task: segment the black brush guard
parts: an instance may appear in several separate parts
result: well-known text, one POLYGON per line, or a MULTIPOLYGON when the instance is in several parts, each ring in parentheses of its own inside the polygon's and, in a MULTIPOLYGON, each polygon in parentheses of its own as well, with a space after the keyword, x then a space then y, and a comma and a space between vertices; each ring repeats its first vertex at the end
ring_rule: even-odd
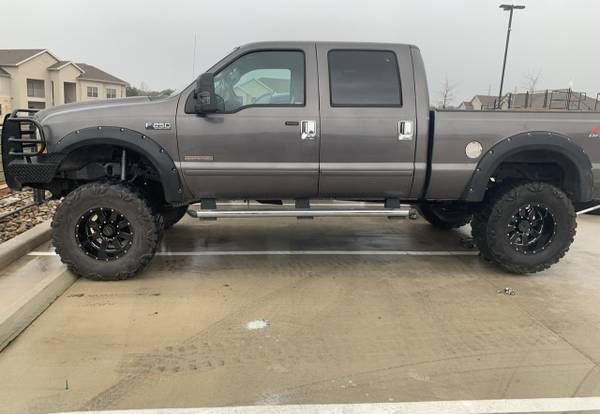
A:
POLYGON ((11 189, 20 190, 24 183, 39 183, 48 182, 53 176, 48 177, 48 173, 53 173, 57 167, 54 163, 40 162, 34 162, 35 158, 43 154, 46 148, 46 142, 43 127, 33 116, 38 110, 34 109, 18 109, 5 116, 2 131, 2 160, 6 183, 11 189), (27 116, 18 116, 25 112, 27 116))

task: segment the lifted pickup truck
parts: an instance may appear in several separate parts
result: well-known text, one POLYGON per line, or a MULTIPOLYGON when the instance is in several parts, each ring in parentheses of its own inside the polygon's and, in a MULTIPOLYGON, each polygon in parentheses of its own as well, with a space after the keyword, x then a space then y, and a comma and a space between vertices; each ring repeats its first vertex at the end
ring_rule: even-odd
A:
POLYGON ((140 97, 71 104, 39 111, 17 110, 5 118, 2 136, 3 161, 7 183, 15 189, 27 186, 49 190, 55 198, 64 198, 53 219, 53 242, 62 260, 75 273, 94 280, 126 279, 139 271, 152 259, 163 230, 178 221, 192 203, 201 202, 201 209, 190 211, 200 218, 250 215, 289 216, 362 215, 400 216, 409 214, 401 204, 413 204, 432 225, 449 229, 471 223, 474 239, 483 257, 514 273, 540 272, 558 261, 567 251, 575 235, 577 207, 600 197, 600 113, 560 112, 430 111, 424 65, 418 47, 398 44, 296 42, 252 43, 234 50, 181 92, 158 99, 140 97), (284 199, 295 199, 296 209, 225 211, 216 210, 216 199, 251 199, 278 205, 284 199), (310 207, 310 199, 358 200, 381 204, 375 208, 363 210, 324 210, 310 207))

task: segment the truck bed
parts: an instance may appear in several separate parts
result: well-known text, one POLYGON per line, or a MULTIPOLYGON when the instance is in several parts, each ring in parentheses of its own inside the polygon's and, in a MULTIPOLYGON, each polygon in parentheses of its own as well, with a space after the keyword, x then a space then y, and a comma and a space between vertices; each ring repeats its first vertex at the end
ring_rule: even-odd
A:
MULTIPOLYGON (((503 139, 528 131, 550 131, 570 137, 589 157, 592 162, 594 182, 600 184, 600 163, 594 162, 600 159, 600 135, 592 130, 600 127, 600 113, 590 112, 571 112, 491 111, 474 111, 445 110, 431 112, 433 129, 431 142, 431 172, 426 195, 427 199, 455 199, 460 198, 475 169, 480 158, 471 159, 466 156, 465 147, 469 142, 478 141, 483 146, 483 155, 503 139)), ((600 188, 596 183, 594 194, 599 194, 600 188)))

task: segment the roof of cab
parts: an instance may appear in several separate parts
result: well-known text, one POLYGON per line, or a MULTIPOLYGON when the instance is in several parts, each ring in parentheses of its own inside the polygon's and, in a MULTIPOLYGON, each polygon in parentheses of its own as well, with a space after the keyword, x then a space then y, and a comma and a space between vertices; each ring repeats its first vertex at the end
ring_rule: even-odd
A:
POLYGON ((387 42, 359 42, 337 41, 261 41, 259 42, 252 42, 238 46, 242 49, 265 48, 277 48, 300 47, 310 45, 319 45, 324 44, 336 47, 351 48, 382 48, 393 46, 406 46, 419 49, 417 46, 410 44, 387 42))

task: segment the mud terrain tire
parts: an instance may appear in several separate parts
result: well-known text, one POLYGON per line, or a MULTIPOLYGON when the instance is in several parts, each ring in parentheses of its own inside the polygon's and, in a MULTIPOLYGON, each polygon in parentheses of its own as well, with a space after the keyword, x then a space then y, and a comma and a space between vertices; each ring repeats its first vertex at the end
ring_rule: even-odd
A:
POLYGON ((79 187, 66 196, 57 209, 52 222, 53 233, 52 241, 61 259, 73 273, 88 279, 101 281, 122 280, 130 278, 142 270, 150 261, 154 255, 160 235, 160 224, 145 199, 134 189, 120 184, 92 183, 79 187))
POLYGON ((576 215, 572 203, 564 192, 551 184, 540 182, 507 184, 493 192, 474 216, 472 227, 474 240, 484 258, 514 273, 535 273, 546 269, 560 260, 569 249, 576 232, 576 215))

